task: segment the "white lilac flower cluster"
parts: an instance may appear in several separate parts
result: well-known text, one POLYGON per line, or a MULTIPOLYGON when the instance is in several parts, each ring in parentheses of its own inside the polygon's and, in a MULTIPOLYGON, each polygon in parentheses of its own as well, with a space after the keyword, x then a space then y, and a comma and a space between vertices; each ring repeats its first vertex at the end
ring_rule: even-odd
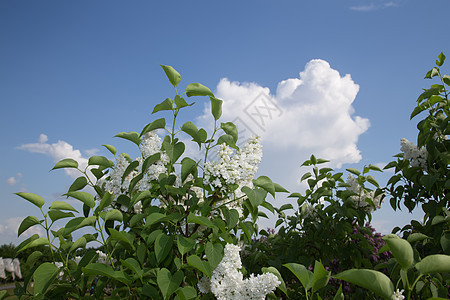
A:
POLYGON ((401 300, 405 299, 405 295, 404 297, 403 295, 404 290, 403 289, 401 290, 397 289, 394 293, 392 297, 392 300, 401 300))
POLYGON ((404 154, 404 158, 410 162, 410 166, 415 167, 419 167, 425 169, 426 169, 427 165, 427 158, 428 154, 425 148, 418 148, 416 145, 404 138, 402 138, 401 141, 401 150, 404 154))
MULTIPOLYGON (((234 152, 232 148, 225 144, 221 144, 218 152, 219 160, 211 162, 206 162, 204 167, 205 177, 205 183, 210 184, 216 188, 220 189, 222 192, 227 193, 227 186, 233 184, 239 185, 231 200, 240 198, 243 194, 240 189, 245 186, 252 187, 252 181, 258 169, 258 166, 261 161, 262 155, 262 147, 260 137, 251 137, 240 150, 234 152)), ((241 202, 233 201, 228 206, 241 212, 241 202)))
POLYGON ((381 205, 383 201, 383 195, 381 194, 375 197, 375 191, 368 191, 361 187, 357 179, 353 176, 350 173, 347 180, 348 185, 347 190, 354 192, 356 195, 350 197, 357 207, 362 208, 370 213, 377 209, 381 208, 381 205), (367 198, 371 200, 375 206, 374 208, 370 203, 366 201, 367 198))
MULTIPOLYGON (((104 181, 100 180, 99 185, 105 182, 104 188, 111 193, 117 198, 120 194, 127 194, 131 180, 137 176, 142 170, 143 162, 150 156, 159 153, 160 155, 160 159, 148 167, 148 168, 143 175, 143 177, 135 187, 140 191, 150 190, 151 186, 151 181, 158 178, 159 174, 164 173, 167 171, 165 166, 169 161, 168 155, 161 150, 161 141, 157 134, 153 131, 145 134, 142 138, 141 146, 139 146, 142 156, 136 159, 139 163, 137 170, 130 172, 123 180, 122 178, 127 168, 130 164, 127 158, 127 155, 122 153, 116 157, 116 163, 110 174, 109 179, 104 181)), ((137 214, 142 211, 142 204, 138 202, 134 205, 134 210, 137 214)))
POLYGON ((275 275, 271 273, 267 273, 255 276, 252 273, 249 278, 244 280, 243 275, 239 270, 242 266, 240 257, 239 255, 240 247, 232 244, 226 244, 224 251, 224 256, 222 260, 212 273, 211 279, 204 277, 199 281, 198 286, 199 290, 203 293, 212 292, 218 300, 261 300, 265 299, 266 295, 272 292, 281 283, 275 275))

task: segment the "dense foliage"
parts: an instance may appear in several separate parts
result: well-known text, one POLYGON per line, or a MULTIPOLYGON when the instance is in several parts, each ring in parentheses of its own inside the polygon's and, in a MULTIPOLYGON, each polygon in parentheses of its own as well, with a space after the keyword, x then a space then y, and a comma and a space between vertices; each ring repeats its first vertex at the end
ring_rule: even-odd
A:
MULTIPOLYGON (((140 132, 122 132, 116 135, 133 143, 138 147, 139 155, 135 160, 110 145, 104 145, 114 157, 114 161, 102 156, 90 156, 87 168, 82 168, 74 159, 65 159, 57 163, 53 169, 72 168, 81 172, 64 196, 78 200, 84 206, 81 213, 66 201, 54 201, 48 206, 43 198, 33 193, 16 194, 39 208, 43 218, 31 216, 24 219, 18 230, 19 236, 32 226, 42 226, 46 233, 45 238, 34 235, 17 246, 15 255, 21 257, 25 267, 24 286, 16 285, 15 294, 21 299, 173 299, 321 299, 325 298, 376 299, 443 299, 449 296, 450 273, 449 192, 449 95, 450 76, 440 74, 445 57, 441 52, 434 68, 426 74, 426 78, 439 78, 439 83, 421 93, 411 117, 426 115, 418 124, 419 131, 417 145, 402 139, 402 152, 386 168, 393 168, 395 172, 384 189, 369 173, 382 171, 374 165, 365 166, 362 171, 349 168, 347 177, 326 166, 327 161, 312 156, 301 165, 309 170, 300 179, 308 184, 305 192, 288 194, 293 204, 274 207, 266 200, 266 196, 289 192, 266 176, 255 177, 262 153, 259 137, 250 138, 241 148, 237 147, 238 131, 233 122, 219 123, 223 103, 206 87, 198 83, 188 84, 184 93, 178 93, 181 75, 171 66, 161 66, 175 90, 174 99, 168 98, 154 107, 153 113, 170 112, 171 120, 159 118, 146 125, 140 132), (401 229, 395 228, 394 233, 401 231, 403 238, 393 234, 382 237, 370 225, 371 213, 380 207, 387 196, 393 209, 400 209, 402 204, 411 211, 420 205, 425 213, 424 222, 414 221, 401 229), (210 133, 189 121, 179 126, 177 116, 193 105, 182 97, 208 96, 214 127, 210 133), (259 230, 256 221, 265 216, 260 207, 265 207, 277 217, 276 229, 259 230), (188 141, 198 147, 200 155, 185 152, 188 141), (65 225, 56 230, 54 223, 66 219, 65 225), (217 160, 208 159, 214 150, 217 154, 217 160), (90 233, 80 234, 80 228, 89 229, 90 233)), ((0 299, 8 297, 3 290, 0 299)))

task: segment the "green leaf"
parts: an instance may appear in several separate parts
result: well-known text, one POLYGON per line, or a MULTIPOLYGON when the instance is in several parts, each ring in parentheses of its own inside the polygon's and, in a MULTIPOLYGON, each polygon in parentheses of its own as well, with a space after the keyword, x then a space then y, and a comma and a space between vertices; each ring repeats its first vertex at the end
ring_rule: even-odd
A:
POLYGON ((124 181, 127 176, 136 169, 139 165, 139 161, 132 161, 127 167, 122 175, 122 178, 121 183, 123 184, 124 181))
POLYGON ((113 167, 114 165, 112 161, 103 156, 91 156, 88 161, 88 165, 97 165, 108 168, 109 167, 113 167))
POLYGON ((152 113, 153 114, 160 111, 169 110, 173 110, 174 108, 174 104, 172 99, 168 98, 167 97, 164 101, 156 105, 153 110, 152 113))
POLYGON ((160 289, 164 297, 164 299, 168 299, 176 290, 180 285, 184 277, 184 275, 183 271, 179 270, 172 276, 172 275, 168 269, 164 268, 161 268, 157 273, 157 280, 158 286, 160 289))
POLYGON ((275 275, 281 283, 277 288, 281 290, 285 295, 288 295, 287 292, 286 286, 284 281, 280 273, 276 268, 272 267, 268 267, 266 268, 262 268, 262 272, 265 273, 271 273, 275 275))
POLYGON ((139 262, 135 259, 131 257, 130 257, 125 260, 122 259, 121 261, 123 265, 129 269, 134 273, 137 274, 142 279, 143 271, 140 266, 139 262))
POLYGON ((213 244, 209 241, 206 245, 205 249, 205 253, 208 260, 212 269, 213 269, 220 263, 223 258, 224 254, 224 249, 222 244, 221 243, 217 243, 213 244))
POLYGON ((414 260, 414 255, 413 250, 410 244, 406 240, 398 238, 385 238, 386 243, 388 246, 393 255, 396 259, 403 269, 407 269, 413 264, 414 260))
POLYGON ((237 210, 235 209, 231 209, 229 210, 227 209, 223 211, 224 215, 228 228, 231 229, 235 227, 239 221, 239 214, 237 210))
POLYGON ((212 269, 207 261, 202 261, 199 257, 195 255, 190 255, 192 256, 187 257, 187 261, 188 265, 189 265, 201 271, 201 272, 209 277, 211 276, 212 269))
POLYGON ((217 120, 221 117, 222 113, 222 107, 223 101, 212 96, 210 96, 211 104, 211 112, 215 120, 217 120))
POLYGON ((121 222, 123 221, 123 217, 122 213, 118 210, 117 209, 113 209, 107 212, 105 217, 105 221, 109 221, 109 220, 121 222))
POLYGON ((141 137, 147 133, 157 129, 165 128, 166 124, 166 122, 164 118, 160 118, 146 125, 141 132, 140 137, 141 135, 141 137))
POLYGON ((214 97, 214 95, 209 88, 199 83, 190 83, 186 88, 186 94, 188 97, 195 96, 209 96, 207 95, 214 97))
POLYGON ((34 266, 34 265, 39 258, 43 256, 42 252, 37 250, 32 253, 32 254, 28 256, 26 261, 26 265, 30 267, 34 266))
POLYGON ((197 293, 196 289, 192 286, 185 286, 176 290, 176 293, 179 298, 179 300, 188 300, 193 299, 197 297, 197 293))
POLYGON ((114 271, 111 266, 101 263, 91 263, 86 266, 87 267, 82 267, 82 272, 86 275, 94 275, 105 276, 110 278, 121 282, 127 285, 131 283, 130 281, 125 275, 122 271, 114 271))
POLYGON ((158 264, 164 260, 167 256, 171 250, 172 248, 173 241, 171 237, 168 236, 164 233, 162 233, 156 238, 155 243, 155 251, 156 259, 158 264))
POLYGON ((407 241, 410 243, 415 243, 413 242, 421 241, 425 239, 429 239, 431 238, 426 235, 421 233, 416 232, 411 234, 407 237, 407 241))
POLYGON ((243 187, 242 187, 241 191, 245 193, 250 202, 253 207, 254 209, 263 203, 266 196, 266 192, 260 189, 250 189, 249 187, 245 186, 243 187))
POLYGON ((95 204, 95 202, 94 198, 90 193, 78 191, 74 191, 72 192, 68 192, 66 195, 70 197, 72 197, 79 200, 91 208, 94 208, 95 204))
POLYGON ((327 271, 326 271, 321 262, 317 261, 315 261, 315 263, 312 281, 312 292, 314 293, 318 290, 326 286, 328 283, 330 276, 331 272, 327 271))
POLYGON ((238 139, 238 131, 235 124, 231 122, 226 122, 228 123, 221 123, 221 127, 227 135, 229 135, 233 137, 234 143, 236 143, 238 139))
POLYGON ((422 103, 424 104, 421 104, 415 107, 413 111, 410 116, 410 119, 412 119, 417 115, 421 113, 423 111, 427 109, 427 107, 426 103, 422 103))
POLYGON ((275 197, 275 188, 274 184, 270 178, 266 176, 261 176, 254 180, 253 179, 253 183, 254 185, 262 188, 268 192, 274 197, 275 197))
POLYGON ((193 223, 206 226, 206 227, 211 228, 216 228, 216 225, 206 217, 202 216, 196 216, 195 214, 191 213, 190 213, 187 218, 187 222, 189 223, 193 223))
POLYGON ((225 134, 221 136, 220 136, 217 141, 217 145, 225 144, 235 149, 237 149, 237 146, 235 145, 235 141, 233 137, 231 135, 225 134))
POLYGON ((289 269, 299 280, 305 289, 308 290, 312 287, 313 273, 310 271, 306 269, 306 267, 300 264, 294 263, 287 263, 289 264, 284 264, 283 266, 289 269))
POLYGON ((247 238, 247 242, 253 241, 251 237, 253 234, 251 222, 243 222, 239 221, 239 228, 243 231, 246 238, 247 238))
POLYGON ((103 145, 101 146, 103 146, 109 150, 113 155, 116 155, 117 151, 115 147, 111 145, 105 145, 107 144, 103 145))
POLYGON ((18 250, 16 248, 16 253, 19 253, 27 249, 39 246, 46 245, 50 245, 50 243, 48 239, 46 238, 38 238, 34 240, 33 240, 23 247, 18 250))
POLYGON ((88 226, 94 226, 96 221, 96 217, 95 216, 91 216, 87 218, 83 217, 80 217, 74 218, 67 222, 64 228, 64 235, 70 234, 72 232, 80 228, 88 226))
POLYGON ((342 300, 346 299, 344 297, 344 295, 342 291, 342 286, 340 286, 333 299, 334 300, 342 300))
POLYGON ((358 176, 362 173, 357 169, 353 168, 347 168, 346 170, 351 173, 357 176, 358 176))
POLYGON ((150 226, 156 223, 158 223, 162 221, 166 220, 166 215, 164 214, 159 213, 155 212, 157 213, 152 213, 147 217, 146 221, 145 228, 150 226))
POLYGON ((48 212, 48 214, 53 223, 54 222, 60 219, 70 217, 74 217, 74 214, 71 212, 64 212, 57 209, 50 209, 48 212))
POLYGON ((379 187, 379 185, 377 181, 373 176, 369 175, 366 178, 368 182, 377 187, 379 187))
POLYGON ((198 129, 196 125, 193 122, 189 121, 188 121, 181 126, 181 130, 189 135, 194 138, 194 139, 198 137, 198 129))
POLYGON ((197 171, 197 162, 192 159, 188 157, 185 157, 181 162, 181 181, 184 182, 190 173, 195 175, 195 174, 197 171))
POLYGON ((438 57, 438 60, 436 60, 436 65, 441 66, 444 64, 446 57, 442 52, 441 52, 438 57))
POLYGON ((15 194, 21 197, 30 202, 36 206, 40 208, 45 204, 45 200, 40 196, 32 193, 19 192, 15 194))
POLYGON ((139 146, 141 142, 141 140, 138 133, 133 131, 127 133, 125 132, 121 132, 115 135, 115 137, 117 137, 125 139, 130 141, 134 143, 139 146))
POLYGON ((133 242, 134 240, 131 234, 127 232, 123 231, 119 231, 113 228, 110 228, 109 231, 112 239, 118 240, 124 242, 124 244, 130 246, 134 251, 135 249, 133 242))
POLYGON ((173 145, 169 142, 166 139, 163 143, 163 147, 170 159, 172 163, 176 163, 176 162, 178 159, 183 153, 185 149, 185 147, 184 143, 180 142, 178 142, 174 145, 173 145))
POLYGON ((273 183, 273 184, 275 188, 275 192, 279 192, 288 193, 290 192, 284 188, 284 187, 277 183, 273 183))
POLYGON ((444 252, 444 254, 450 254, 450 232, 446 232, 444 233, 443 233, 440 239, 440 243, 442 248, 444 252))
POLYGON ((78 212, 73 206, 66 202, 62 201, 53 201, 51 205, 50 204, 50 209, 54 209, 65 210, 71 211, 78 212))
POLYGON ((161 156, 161 153, 156 153, 150 156, 145 159, 142 165, 142 168, 141 173, 145 173, 147 171, 148 167, 152 165, 154 163, 160 160, 161 156))
POLYGON ((27 216, 21 223, 18 229, 18 237, 25 231, 31 227, 35 225, 40 224, 40 222, 36 217, 32 216, 27 216))
POLYGON ((56 164, 51 170, 63 168, 78 168, 78 162, 73 159, 69 158, 65 159, 64 159, 56 163, 56 164))
POLYGON ((189 104, 185 101, 185 99, 178 95, 176 95, 174 99, 175 104, 178 110, 179 109, 180 109, 184 107, 191 106, 196 102, 189 104))
POLYGON ((69 188, 68 192, 73 191, 75 191, 83 189, 87 184, 87 180, 84 176, 80 176, 75 180, 69 188))
POLYGON ((85 237, 83 236, 82 236, 73 243, 69 251, 70 252, 74 251, 79 248, 84 248, 86 245, 87 241, 85 237))
POLYGON ((450 255, 436 254, 434 255, 430 255, 424 258, 419 262, 415 265, 416 269, 422 274, 441 273, 450 273, 450 255))
POLYGON ((100 202, 99 206, 96 209, 96 213, 97 213, 110 205, 114 199, 113 195, 109 192, 106 192, 103 196, 101 201, 100 202))
POLYGON ((289 209, 293 209, 293 208, 292 204, 289 203, 287 204, 282 205, 279 209, 281 211, 289 209))
POLYGON ((186 238, 188 237, 183 237, 182 235, 178 235, 177 238, 177 243, 178 249, 180 252, 182 256, 191 250, 192 250, 195 244, 195 239, 191 238, 192 237, 186 238))
POLYGON ((338 279, 346 281, 367 289, 382 297, 386 299, 391 299, 394 292, 394 286, 390 279, 384 274, 378 271, 366 269, 350 269, 331 277, 338 279))
POLYGON ((34 297, 40 297, 45 294, 47 290, 52 283, 55 279, 57 274, 59 273, 59 269, 53 263, 45 262, 38 267, 33 273, 34 281, 34 286, 33 291, 34 297))
POLYGON ((181 76, 172 66, 166 65, 160 65, 163 69, 171 84, 176 88, 179 83, 181 80, 181 76))

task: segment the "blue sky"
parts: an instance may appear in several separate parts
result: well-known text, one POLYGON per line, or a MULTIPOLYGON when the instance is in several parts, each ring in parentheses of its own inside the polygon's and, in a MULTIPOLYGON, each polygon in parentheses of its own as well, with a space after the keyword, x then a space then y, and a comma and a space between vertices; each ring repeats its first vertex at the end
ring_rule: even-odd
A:
MULTIPOLYGON (((151 115, 152 107, 167 97, 173 97, 173 91, 159 64, 172 65, 182 74, 181 88, 192 82, 201 82, 225 100, 223 121, 232 121, 238 117, 247 125, 253 121, 242 111, 254 108, 255 101, 267 101, 279 110, 264 126, 251 125, 256 133, 263 135, 264 155, 260 171, 294 192, 303 189, 297 182, 303 171, 299 166, 313 152, 325 158, 333 158, 334 167, 361 167, 368 163, 384 165, 399 151, 402 136, 415 142, 417 120, 410 121, 409 116, 422 89, 431 84, 423 78, 440 52, 448 52, 450 44, 443 29, 450 3, 444 0, 416 1, 353 0, 313 1, 114 1, 24 1, 2 0, 0 4, 0 75, 1 127, 0 204, 0 243, 18 243, 15 232, 20 221, 28 215, 38 215, 39 211, 13 193, 21 190, 41 194, 49 204, 66 191, 74 178, 62 170, 49 172, 59 156, 69 153, 82 160, 93 154, 108 155, 101 144, 113 144, 122 152, 134 151, 127 142, 112 137, 120 131, 138 131, 155 117, 151 115)), ((374 216, 374 226, 386 234, 395 226, 406 224, 411 216, 406 213, 395 213, 387 203, 374 216)), ((208 121, 202 118, 207 100, 199 98, 182 120, 196 120, 207 127, 208 121)), ((273 204, 285 203, 283 199, 276 199, 273 204)), ((378 178, 383 182, 388 173, 378 178)))

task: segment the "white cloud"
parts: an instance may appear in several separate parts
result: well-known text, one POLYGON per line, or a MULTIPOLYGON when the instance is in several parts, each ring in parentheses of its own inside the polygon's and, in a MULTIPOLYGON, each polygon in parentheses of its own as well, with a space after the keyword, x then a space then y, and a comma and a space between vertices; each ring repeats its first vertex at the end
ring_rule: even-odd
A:
POLYGON ((19 183, 19 181, 22 176, 22 174, 21 173, 17 173, 15 177, 13 176, 7 179, 6 183, 11 186, 13 186, 19 183))
POLYGON ((92 156, 98 153, 100 150, 96 148, 91 148, 93 149, 89 149, 82 151, 88 156, 92 156))
MULTIPOLYGON (((20 225, 25 217, 12 217, 14 218, 9 218, 4 220, 0 225, 0 234, 4 237, 8 236, 12 237, 16 237, 17 235, 18 229, 20 225)), ((34 234, 38 234, 42 237, 44 235, 44 231, 42 227, 35 225, 35 226, 31 227, 24 232, 22 233, 21 238, 26 238, 31 236, 34 234)))
MULTIPOLYGON (((88 159, 82 155, 80 150, 74 149, 73 146, 66 142, 60 140, 56 143, 51 144, 47 142, 48 138, 45 134, 41 134, 37 143, 24 144, 18 147, 20 149, 35 153, 39 153, 51 156, 55 163, 63 159, 71 158, 77 161, 80 169, 84 170, 88 163, 88 159)), ((80 173, 74 169, 65 169, 66 173, 74 178, 80 177, 80 173)))
MULTIPOLYGON (((223 111, 221 122, 234 121, 237 125, 243 139, 252 133, 262 136, 264 156, 260 171, 290 188, 298 188, 298 182, 301 175, 300 164, 312 154, 331 160, 331 166, 339 167, 346 163, 355 163, 361 160, 361 154, 357 147, 358 137, 370 127, 369 120, 358 116, 353 116, 354 110, 352 105, 360 87, 354 83, 350 75, 341 76, 338 71, 331 68, 327 61, 316 59, 310 61, 299 75, 299 78, 290 78, 279 82, 276 92, 272 94, 269 88, 263 87, 256 83, 247 83, 233 82, 225 78, 220 81, 217 87, 215 96, 223 100, 223 111)), ((204 113, 199 119, 201 125, 211 128, 210 108, 206 107, 204 113)))
POLYGON ((17 179, 15 177, 11 177, 7 179, 6 183, 11 186, 13 186, 17 184, 17 179))
POLYGON ((44 134, 40 134, 39 139, 38 138, 39 143, 46 143, 48 140, 48 136, 44 134))
POLYGON ((355 11, 366 12, 382 9, 388 8, 397 7, 400 5, 401 0, 396 0, 394 1, 381 1, 375 2, 377 3, 372 2, 368 4, 357 5, 355 6, 351 6, 350 9, 355 11))
POLYGON ((349 8, 352 10, 365 12, 369 11, 372 11, 379 8, 372 3, 367 5, 353 6, 349 8))

